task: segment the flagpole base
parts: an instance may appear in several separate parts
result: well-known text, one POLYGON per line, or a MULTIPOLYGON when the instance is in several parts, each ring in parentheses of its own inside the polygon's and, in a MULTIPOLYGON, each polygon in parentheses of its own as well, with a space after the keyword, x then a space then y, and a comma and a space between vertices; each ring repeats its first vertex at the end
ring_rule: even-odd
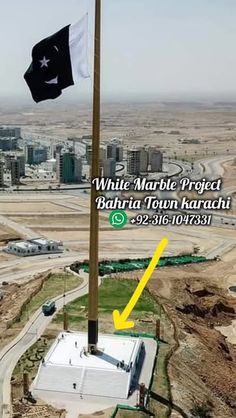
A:
POLYGON ((96 355, 97 351, 98 335, 98 320, 89 320, 88 323, 88 351, 92 354, 96 355))

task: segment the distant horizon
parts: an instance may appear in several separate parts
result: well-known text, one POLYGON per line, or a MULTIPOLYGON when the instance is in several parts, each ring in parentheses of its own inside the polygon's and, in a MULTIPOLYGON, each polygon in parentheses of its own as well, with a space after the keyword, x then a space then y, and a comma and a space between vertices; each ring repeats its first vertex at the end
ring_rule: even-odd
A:
MULTIPOLYGON (((141 103, 175 103, 204 103, 209 102, 218 103, 236 103, 236 92, 230 93, 226 92, 218 93, 208 93, 210 92, 202 93, 169 93, 154 94, 146 94, 142 93, 132 94, 119 94, 111 95, 105 94, 101 100, 103 104, 130 103, 141 103)), ((23 105, 29 107, 35 107, 35 110, 43 109, 46 106, 51 107, 55 105, 55 107, 62 107, 68 105, 87 105, 92 104, 92 98, 85 95, 78 95, 78 102, 75 97, 66 97, 61 96, 58 100, 51 100, 38 104, 34 103, 30 96, 22 95, 10 95, 0 97, 0 106, 7 105, 23 105)))

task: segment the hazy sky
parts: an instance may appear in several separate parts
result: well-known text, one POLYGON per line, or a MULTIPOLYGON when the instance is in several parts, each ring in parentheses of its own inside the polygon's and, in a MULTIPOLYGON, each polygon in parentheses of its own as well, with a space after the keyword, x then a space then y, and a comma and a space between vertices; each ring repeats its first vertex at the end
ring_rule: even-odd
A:
MULTIPOLYGON (((180 93, 214 93, 219 96, 223 93, 236 93, 236 0, 102 0, 103 5, 102 86, 104 96, 140 95, 157 97, 166 92, 171 98, 180 93)), ((87 10, 90 14, 90 43, 92 41, 94 0, 0 0, 0 98, 15 95, 30 96, 23 78, 23 74, 31 62, 31 49, 34 44, 62 27, 79 19, 87 10)), ((90 94, 92 85, 91 80, 84 80, 77 87, 68 89, 63 99, 90 94)), ((92 42, 90 52, 90 60, 92 64, 92 42)))

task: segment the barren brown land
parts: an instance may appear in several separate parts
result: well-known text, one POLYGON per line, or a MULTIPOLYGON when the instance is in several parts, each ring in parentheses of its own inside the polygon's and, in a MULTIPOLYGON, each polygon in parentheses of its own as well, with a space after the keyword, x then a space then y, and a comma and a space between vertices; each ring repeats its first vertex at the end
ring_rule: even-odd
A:
MULTIPOLYGON (((220 153, 232 153, 236 151, 236 145, 235 141, 236 135, 236 107, 234 103, 185 103, 164 102, 160 103, 104 103, 102 110, 102 139, 109 139, 116 136, 124 139, 126 145, 148 144, 158 146, 164 151, 170 154, 176 153, 195 157, 208 154, 220 153), (198 143, 185 143, 194 141, 198 143)), ((24 133, 62 138, 73 137, 80 137, 84 135, 91 135, 91 107, 87 105, 69 105, 65 106, 57 104, 50 105, 42 104, 39 108, 27 106, 21 106, 13 108, 0 107, 0 124, 20 125, 24 133)))
MULTIPOLYGON (((210 402, 213 406, 212 416, 218 418, 234 418, 236 411, 236 362, 236 346, 229 341, 235 335, 231 325, 236 318, 236 299, 228 289, 235 282, 236 264, 236 254, 235 250, 221 261, 180 267, 167 267, 156 270, 149 284, 149 290, 165 308, 168 315, 174 325, 176 345, 168 364, 168 373, 170 378, 173 402, 181 407, 188 415, 193 405, 199 405, 210 402), (229 328, 229 335, 227 339, 220 332, 222 328, 229 328)), ((139 277, 140 272, 128 273, 127 277, 139 277)), ((172 412, 175 417, 176 412, 172 412)))
MULTIPOLYGON (((149 290, 163 307, 173 327, 175 343, 168 353, 168 373, 172 403, 189 416, 192 408, 204 404, 210 405, 213 418, 234 418, 236 414, 236 300, 235 293, 229 291, 229 287, 236 286, 236 239, 233 221, 206 227, 196 226, 138 227, 129 225, 121 231, 115 230, 108 224, 108 212, 103 212, 100 217, 100 259, 151 257, 159 240, 165 236, 170 240, 165 255, 191 254, 195 251, 213 260, 203 264, 175 267, 165 267, 156 271, 149 285, 149 290)), ((230 215, 235 215, 236 171, 236 105, 231 103, 165 103, 132 104, 126 103, 104 104, 102 111, 102 141, 117 137, 123 139, 125 148, 145 144, 158 146, 168 157, 187 160, 203 168, 203 174, 208 173, 206 160, 214 161, 213 177, 224 175, 224 194, 234 196, 230 215)), ((16 335, 16 327, 6 331, 7 323, 16 317, 29 296, 41 283, 39 278, 32 276, 43 267, 47 269, 57 267, 59 259, 52 260, 31 257, 23 260, 5 253, 2 249, 9 239, 18 239, 28 233, 53 239, 63 240, 66 251, 63 255, 65 265, 77 260, 88 259, 89 237, 89 193, 57 192, 0 194, 0 279, 8 277, 12 280, 0 289, 7 295, 1 303, 0 317, 5 340, 0 341, 2 346, 16 335), (27 285, 23 282, 29 275, 32 280, 27 285)), ((21 126, 24 138, 40 136, 48 145, 52 137, 56 141, 65 140, 69 137, 80 138, 85 135, 91 135, 91 111, 89 106, 43 105, 39 107, 20 106, 13 108, 0 105, 0 124, 21 126)), ((141 278, 142 271, 122 274, 122 278, 141 278)), ((180 418, 180 414, 173 409, 171 418, 180 418)), ((54 412, 46 411, 44 416, 57 417, 54 412)), ((167 418, 165 407, 162 414, 160 418, 167 418)), ((163 326, 162 335, 164 340, 167 332, 163 326)), ((110 412, 97 415, 106 418, 110 412)), ((27 416, 34 416, 32 408, 27 416)), ((196 198, 196 194, 190 193, 190 197, 196 198)))

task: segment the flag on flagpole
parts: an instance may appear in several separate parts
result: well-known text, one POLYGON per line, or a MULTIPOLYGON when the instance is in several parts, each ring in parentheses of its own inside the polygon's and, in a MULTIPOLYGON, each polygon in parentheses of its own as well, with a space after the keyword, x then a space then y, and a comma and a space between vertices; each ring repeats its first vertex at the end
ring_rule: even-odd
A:
POLYGON ((56 33, 40 42, 33 47, 32 54, 32 62, 25 74, 24 77, 30 89, 34 101, 38 102, 59 97, 62 93, 62 90, 78 82, 80 79, 89 77, 88 62, 88 15, 86 14, 79 22, 65 27, 56 33))

